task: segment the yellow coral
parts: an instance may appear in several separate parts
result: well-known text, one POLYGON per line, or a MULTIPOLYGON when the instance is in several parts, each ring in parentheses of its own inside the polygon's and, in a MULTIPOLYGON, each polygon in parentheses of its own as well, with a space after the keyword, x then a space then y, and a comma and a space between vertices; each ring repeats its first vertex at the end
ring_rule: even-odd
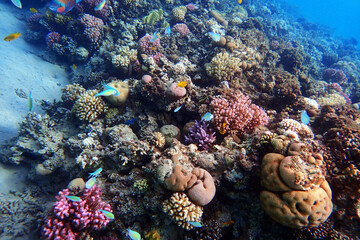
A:
POLYGON ((202 207, 198 206, 191 202, 185 193, 176 192, 172 195, 170 199, 163 201, 163 211, 169 215, 179 226, 187 230, 189 230, 194 227, 187 222, 191 221, 196 222, 200 222, 203 212, 202 207))
POLYGON ((129 68, 129 64, 136 61, 137 59, 137 50, 133 49, 129 50, 131 49, 127 46, 123 46, 118 49, 117 50, 118 54, 112 56, 112 63, 114 67, 119 68, 126 72, 127 72, 129 68))
POLYGON ((183 22, 185 18, 185 15, 187 11, 187 8, 184 6, 180 6, 175 8, 174 8, 172 12, 174 19, 179 22, 183 22))
POLYGON ((227 52, 221 52, 216 55, 216 56, 212 58, 211 62, 205 65, 207 74, 213 78, 218 82, 224 81, 228 81, 234 78, 236 74, 238 74, 242 72, 241 65, 241 61, 239 58, 233 57, 227 52))
POLYGON ((148 240, 159 240, 161 239, 160 236, 159 232, 157 230, 153 230, 151 231, 145 235, 145 238, 148 240))
POLYGON ((155 132, 153 133, 152 144, 153 144, 158 148, 163 148, 165 144, 165 138, 161 132, 155 132))
POLYGON ((344 97, 338 94, 330 94, 324 97, 320 97, 316 99, 316 100, 320 106, 328 105, 328 106, 345 105, 346 103, 346 101, 344 97))
POLYGON ((78 100, 77 99, 75 103, 72 110, 79 119, 83 121, 93 122, 95 120, 102 114, 106 112, 108 109, 108 107, 101 97, 96 97, 95 94, 99 92, 96 90, 88 90, 80 96, 78 100))

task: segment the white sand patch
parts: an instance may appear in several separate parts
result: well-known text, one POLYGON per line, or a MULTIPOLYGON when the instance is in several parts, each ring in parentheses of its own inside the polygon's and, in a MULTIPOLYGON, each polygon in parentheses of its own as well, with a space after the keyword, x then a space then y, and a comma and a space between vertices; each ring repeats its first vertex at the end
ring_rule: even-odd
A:
POLYGON ((46 53, 30 44, 25 41, 22 36, 17 39, 10 42, 3 41, 3 38, 12 33, 17 32, 24 34, 27 28, 26 23, 16 18, 16 14, 20 11, 28 11, 24 9, 18 9, 9 2, 9 4, 0 2, 0 59, 0 138, 0 142, 17 135, 18 127, 18 123, 22 121, 24 117, 28 112, 28 99, 22 98, 15 94, 16 89, 21 90, 28 96, 31 90, 34 101, 34 111, 40 113, 42 112, 39 105, 41 99, 52 101, 54 99, 59 99, 61 95, 61 87, 68 84, 67 74, 60 66, 52 64, 41 59, 38 55, 46 53))

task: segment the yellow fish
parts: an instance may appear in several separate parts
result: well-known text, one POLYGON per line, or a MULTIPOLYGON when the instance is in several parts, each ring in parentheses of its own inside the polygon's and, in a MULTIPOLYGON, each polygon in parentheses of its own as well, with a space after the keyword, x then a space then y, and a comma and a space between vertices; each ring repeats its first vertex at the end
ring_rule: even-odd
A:
POLYGON ((14 33, 12 34, 11 34, 5 37, 4 40, 5 41, 11 41, 16 39, 21 36, 21 33, 14 33))
POLYGON ((28 9, 33 13, 37 13, 38 11, 38 10, 34 8, 32 8, 28 9))
POLYGON ((77 69, 77 65, 75 63, 72 65, 72 69, 75 70, 77 69))
POLYGON ((238 0, 238 3, 241 4, 242 2, 242 0, 238 0))
POLYGON ((224 124, 223 122, 220 128, 219 133, 223 135, 225 134, 225 128, 227 125, 228 124, 224 122, 224 124))
POLYGON ((181 81, 178 83, 178 87, 186 87, 187 86, 187 82, 183 81, 181 81))

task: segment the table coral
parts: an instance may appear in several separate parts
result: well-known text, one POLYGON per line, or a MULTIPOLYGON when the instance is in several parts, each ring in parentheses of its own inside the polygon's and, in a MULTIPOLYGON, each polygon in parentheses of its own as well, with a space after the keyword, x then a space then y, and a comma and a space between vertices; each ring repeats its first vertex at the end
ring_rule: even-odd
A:
POLYGON ((97 97, 94 95, 98 93, 98 91, 96 90, 88 90, 79 97, 76 101, 74 105, 72 110, 79 119, 83 121, 92 122, 96 120, 101 114, 105 113, 108 109, 108 107, 104 101, 101 97, 97 97))
POLYGON ((163 202, 163 211, 169 215, 179 226, 187 230, 194 228, 191 224, 187 223, 190 221, 195 222, 201 222, 201 218, 203 213, 202 207, 196 205, 189 200, 185 193, 173 193, 171 197, 163 202))
POLYGON ((214 122, 218 130, 224 129, 224 133, 229 133, 241 136, 246 132, 250 132, 254 130, 256 126, 262 125, 266 125, 268 122, 268 117, 264 110, 258 106, 254 104, 252 104, 250 99, 246 96, 239 92, 236 95, 225 98, 217 98, 211 101, 210 105, 213 110, 214 122))

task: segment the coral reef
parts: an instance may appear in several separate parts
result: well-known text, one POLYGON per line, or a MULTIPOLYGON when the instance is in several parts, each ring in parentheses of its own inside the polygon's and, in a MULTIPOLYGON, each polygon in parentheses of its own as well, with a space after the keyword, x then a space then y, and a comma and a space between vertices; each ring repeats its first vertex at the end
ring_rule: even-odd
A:
POLYGON ((83 121, 93 122, 94 121, 102 114, 106 112, 108 109, 108 107, 101 97, 97 97, 94 95, 98 93, 98 91, 96 90, 89 90, 79 96, 74 105, 72 110, 79 119, 83 121))

